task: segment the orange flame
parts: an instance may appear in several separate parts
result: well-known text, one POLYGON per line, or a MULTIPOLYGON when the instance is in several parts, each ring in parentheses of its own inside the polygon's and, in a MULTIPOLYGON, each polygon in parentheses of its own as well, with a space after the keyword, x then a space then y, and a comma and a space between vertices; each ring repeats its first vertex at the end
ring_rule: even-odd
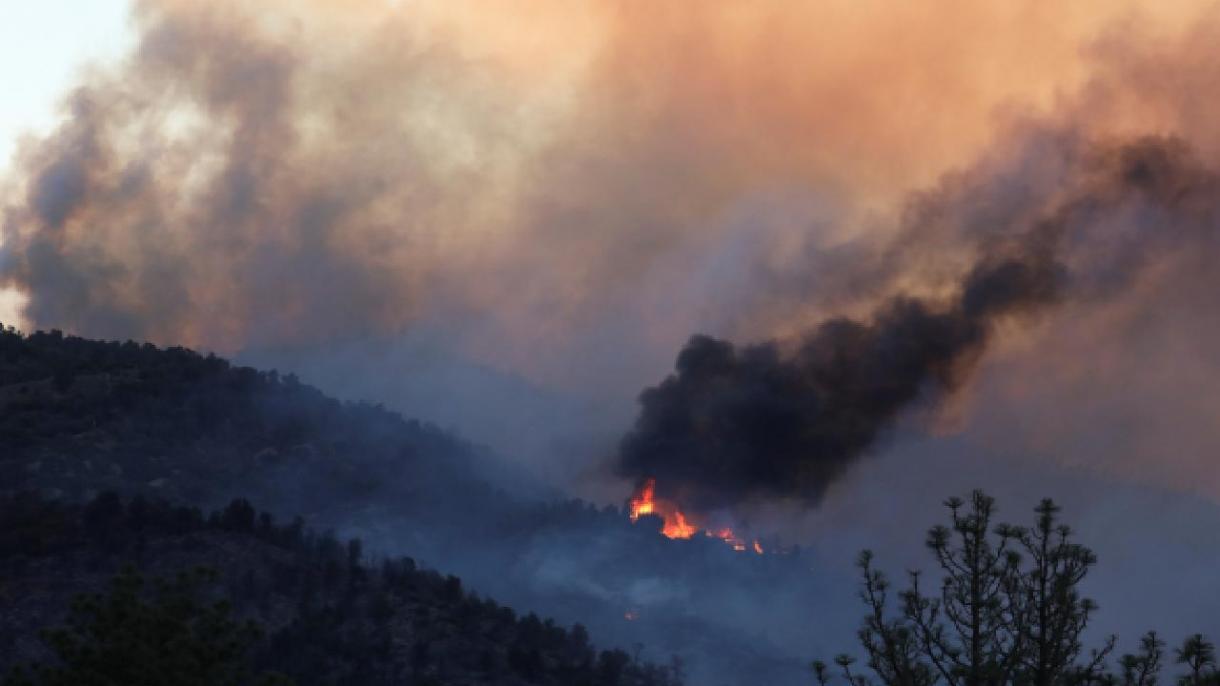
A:
POLYGON ((714 531, 709 530, 704 533, 708 536, 720 539, 730 546, 736 551, 743 552, 748 548, 745 540, 738 537, 731 528, 725 527, 714 531))
POLYGON ((655 514, 661 517, 663 521, 662 534, 667 537, 673 539, 677 538, 684 539, 690 538, 698 531, 698 527, 688 522, 684 514, 673 504, 664 500, 656 500, 655 495, 655 479, 649 478, 630 501, 631 511, 631 521, 636 522, 641 516, 655 514))
POLYGON ((631 513, 630 517, 632 522, 637 521, 640 516, 651 514, 654 512, 654 507, 655 479, 650 478, 645 483, 640 490, 631 500, 631 513))
MULTIPOLYGON (((656 480, 649 477, 630 500, 630 520, 635 523, 641 516, 654 515, 660 516, 664 522, 660 533, 671 539, 689 539, 699 532, 700 528, 689 522, 676 504, 664 499, 658 499, 655 495, 656 480)), ((765 550, 759 541, 755 539, 749 543, 736 535, 731 528, 725 527, 715 530, 703 530, 705 536, 720 539, 738 552, 750 550, 759 555, 765 554, 765 550)))

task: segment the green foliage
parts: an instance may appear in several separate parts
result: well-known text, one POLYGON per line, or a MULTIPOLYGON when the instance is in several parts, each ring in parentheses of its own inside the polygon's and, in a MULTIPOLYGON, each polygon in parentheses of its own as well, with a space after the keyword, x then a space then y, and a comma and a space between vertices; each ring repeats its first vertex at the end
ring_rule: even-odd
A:
MULTIPOLYGON (((926 542, 937 563, 938 589, 926 592, 920 571, 911 571, 907 587, 895 595, 887 576, 875 568, 871 551, 862 552, 857 562, 862 576, 860 597, 868 610, 857 635, 873 677, 854 672, 855 658, 845 654, 834 659, 843 678, 853 686, 870 686, 874 679, 887 686, 1002 686, 1073 686, 1093 684, 1112 686, 1155 686, 1162 666, 1164 644, 1153 632, 1145 635, 1137 652, 1118 659, 1119 673, 1106 672, 1106 664, 1117 640, 1111 635, 1100 647, 1086 651, 1081 639, 1098 606, 1079 592, 1080 584, 1098 560, 1090 549, 1074 541, 1072 530, 1058 520, 1060 508, 1048 498, 1037 505, 1031 527, 995 523, 995 500, 976 490, 967 502, 956 497, 945 501, 950 523, 930 528, 926 542)), ((1177 661, 1190 671, 1178 680, 1179 686, 1200 686, 1218 683, 1214 647, 1199 634, 1188 639, 1177 652, 1177 661)), ((815 661, 811 667, 819 686, 826 686, 833 679, 825 662, 815 661)))
POLYGON ((108 594, 81 595, 73 602, 66 626, 43 631, 43 639, 57 659, 53 662, 32 665, 28 671, 18 671, 5 682, 7 686, 220 686, 258 684, 267 686, 292 684, 291 680, 269 673, 253 677, 248 662, 249 653, 262 634, 257 624, 235 620, 226 601, 209 602, 202 596, 216 580, 215 572, 202 569, 180 574, 172 580, 156 580, 150 590, 134 569, 128 568, 113 579, 108 594))

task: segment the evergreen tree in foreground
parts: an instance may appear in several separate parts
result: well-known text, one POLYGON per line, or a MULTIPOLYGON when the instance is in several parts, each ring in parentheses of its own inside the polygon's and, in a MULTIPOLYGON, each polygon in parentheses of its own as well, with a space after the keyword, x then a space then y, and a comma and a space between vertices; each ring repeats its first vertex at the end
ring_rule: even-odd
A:
MULTIPOLYGON (((929 591, 920 572, 910 572, 906 589, 895 592, 888 578, 874 567, 872 551, 864 550, 857 561, 862 575, 860 595, 868 611, 857 634, 873 678, 852 669, 857 660, 846 653, 835 658, 839 673, 852 686, 871 686, 875 680, 886 686, 1059 686, 1097 684, 1105 686, 1156 686, 1162 665, 1165 644, 1152 632, 1143 637, 1138 653, 1121 656, 1116 674, 1107 670, 1116 639, 1112 635, 1098 647, 1086 650, 1081 638, 1098 606, 1080 594, 1079 585, 1097 561, 1093 551, 1073 540, 1071 528, 1058 522, 1059 508, 1048 498, 1037 505, 1034 525, 1026 527, 994 523, 995 500, 976 490, 967 502, 955 497, 946 501, 950 522, 930 528, 926 544, 938 564, 937 590, 929 591)), ((1220 685, 1214 646, 1197 633, 1176 650, 1176 661, 1189 671, 1178 679, 1179 686, 1220 685)), ((826 686, 833 678, 827 663, 817 660, 811 665, 818 684, 826 686)))

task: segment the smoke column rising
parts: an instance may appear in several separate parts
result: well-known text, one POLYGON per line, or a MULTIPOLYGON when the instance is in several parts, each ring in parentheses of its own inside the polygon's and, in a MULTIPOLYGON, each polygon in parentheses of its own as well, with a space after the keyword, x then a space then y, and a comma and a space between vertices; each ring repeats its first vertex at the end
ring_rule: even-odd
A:
MULTIPOLYGON (((697 14, 680 5, 640 7, 613 2, 514 3, 275 1, 257 3, 142 0, 134 11, 137 47, 120 62, 95 67, 65 99, 58 129, 21 145, 0 193, 3 206, 0 286, 19 290, 22 317, 29 327, 57 327, 90 336, 142 338, 232 353, 261 348, 313 351, 416 335, 461 361, 520 376, 547 392, 626 409, 637 390, 662 373, 694 330, 725 340, 778 342, 734 351, 703 342, 682 358, 726 364, 748 386, 717 402, 742 403, 746 391, 771 398, 783 416, 852 418, 842 433, 821 431, 815 458, 791 430, 761 481, 739 492, 723 485, 744 474, 754 424, 714 438, 725 473, 710 475, 697 498, 719 503, 765 494, 811 499, 915 401, 959 394, 981 352, 1031 335, 1009 325, 1096 301, 1152 309, 1148 280, 1210 276, 1186 267, 1212 234, 1178 226, 1204 223, 1212 200, 1188 184, 1184 205, 1167 185, 1180 176, 1152 174, 1149 190, 1120 174, 1124 150, 1161 150, 1171 169, 1216 166, 1220 142, 1208 95, 1220 84, 1214 12, 1195 2, 1161 4, 1153 14, 1124 2, 1030 3, 1011 8, 951 3, 901 9, 886 3, 705 3, 697 14), (1007 260, 1067 279, 973 311, 970 278, 1007 260), (883 364, 874 360, 902 326, 935 334, 883 364), (1028 243, 1040 222, 1064 224, 1036 259, 1028 243), (856 339, 844 367, 823 360, 856 339), (884 384, 871 377, 881 370, 904 373, 884 384), (774 486, 795 473, 799 489, 774 486)), ((649 443, 669 430, 647 425, 673 399, 658 391, 627 446, 622 471, 633 478, 652 468, 693 480, 694 458, 661 458, 649 443)), ((590 464, 615 449, 609 446, 553 458, 590 464)), ((484 441, 522 433, 511 426, 484 441)))
MULTIPOLYGON (((640 396, 641 413, 621 446, 618 471, 639 481, 654 477, 670 490, 665 495, 702 510, 732 507, 750 499, 784 498, 816 503, 833 480, 870 449, 903 410, 921 400, 934 402, 963 382, 986 347, 997 320, 1010 315, 1035 313, 1069 295, 1093 299, 1111 296, 1139 276, 1139 263, 1162 258, 1165 242, 1203 247, 1216 240, 1217 187, 1212 174, 1200 167, 1180 141, 1150 138, 1124 145, 1085 149, 1053 194, 1021 203, 1019 216, 992 215, 992 234, 1008 239, 990 243, 960 279, 947 303, 902 296, 887 299, 864 322, 842 317, 826 320, 801 337, 786 354, 775 341, 736 349, 730 343, 706 336, 694 336, 677 356, 676 373, 640 396), (1087 244, 1090 256, 1106 255, 1101 263, 1077 264, 1075 275, 1061 259, 1062 243, 1087 244)), ((914 219, 963 215, 962 205, 979 201, 973 190, 966 193, 945 193, 914 219)), ((907 226, 904 235, 918 235, 922 226, 907 226)))

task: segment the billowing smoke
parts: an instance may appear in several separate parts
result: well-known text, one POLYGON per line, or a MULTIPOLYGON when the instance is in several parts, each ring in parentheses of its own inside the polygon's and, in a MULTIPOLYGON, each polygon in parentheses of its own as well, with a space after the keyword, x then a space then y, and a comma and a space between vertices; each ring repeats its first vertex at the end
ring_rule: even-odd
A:
MULTIPOLYGON (((992 216, 994 234, 1011 238, 986 247, 943 302, 900 295, 887 299, 864 321, 839 316, 820 323, 785 350, 775 341, 738 348, 726 341, 702 335, 692 337, 677 357, 675 373, 640 395, 641 414, 621 445, 617 471, 638 480, 657 478, 659 494, 704 511, 735 506, 752 499, 783 498, 816 503, 830 484, 879 440, 904 409, 921 402, 933 403, 955 389, 971 371, 1002 318, 1036 312, 1068 296, 1104 298, 1137 276, 1141 260, 1163 259, 1163 243, 1207 247, 1200 239, 1214 240, 1220 199, 1213 175, 1199 167, 1179 140, 1143 139, 1130 144, 1089 150, 1068 173, 1065 189, 1021 206, 1019 216, 992 216), (1086 243, 1095 263, 1083 265, 1063 243, 1086 243), (1063 260, 1075 261, 1075 274, 1063 260)), ((945 193, 927 216, 962 216, 966 211, 957 205, 981 200, 973 194, 945 193)), ((904 232, 905 241, 922 228, 916 224, 904 232)))
MULTIPOLYGON (((446 171, 444 153, 425 149, 419 131, 432 111, 447 104, 425 94, 425 82, 389 92, 376 69, 352 64, 376 53, 385 60, 378 68, 407 74, 461 68, 458 56, 415 50, 391 51, 389 36, 360 31, 369 46, 362 52, 336 37, 329 49, 310 51, 305 42, 323 19, 358 32, 359 14, 344 23, 340 12, 295 23, 284 7, 249 8, 168 1, 139 3, 135 13, 141 30, 138 50, 115 71, 98 71, 67 99, 67 118, 51 137, 18 153, 19 176, 5 219, 0 280, 15 284, 28 295, 25 317, 38 326, 57 326, 96 336, 145 338, 232 351, 259 342, 336 340, 400 327, 416 313, 417 262, 436 254, 444 219, 437 207, 464 182, 478 183, 456 164, 446 171), (320 83, 318 73, 329 68, 339 81, 320 83), (370 130, 396 142, 392 147, 377 144, 370 130), (422 224, 434 225, 438 235, 423 235, 422 224), (352 89, 350 94, 327 92, 330 87, 352 89), (400 119, 382 116, 400 106, 400 119)), ((467 102, 473 128, 479 126, 478 102, 467 102)))
POLYGON ((1061 278, 1056 263, 1031 263, 1019 258, 979 267, 968 280, 958 301, 942 311, 917 298, 890 299, 867 323, 839 317, 820 324, 791 355, 783 355, 775 343, 754 344, 737 351, 731 343, 708 336, 694 336, 678 355, 675 375, 643 393, 636 428, 623 440, 621 472, 642 479, 653 475, 676 492, 680 501, 703 509, 733 505, 750 496, 818 498, 833 479, 869 447, 902 410, 917 399, 952 390, 986 342, 992 319, 1018 308, 1036 307, 1056 298, 1061 278))
MULTIPOLYGON (((1123 292, 1132 312, 1158 310, 1174 288, 1151 291, 1140 275, 1193 275, 1176 225, 1191 213, 1159 190, 1143 205, 1118 179, 1123 154, 1182 167, 1178 138, 1208 167, 1220 164, 1220 137, 1209 96, 1220 83, 1214 52, 1220 24, 1201 2, 1165 3, 1146 16, 1133 2, 933 3, 709 3, 638 7, 615 0, 508 2, 337 0, 136 0, 134 50, 120 61, 86 70, 50 134, 22 141, 0 188, 0 317, 18 303, 23 326, 216 350, 257 364, 307 371, 307 379, 462 429, 468 436, 522 456, 588 497, 609 498, 624 487, 597 464, 629 425, 637 390, 659 377, 693 330, 732 341, 776 340, 774 345, 718 353, 741 380, 765 376, 751 392, 802 418, 843 415, 856 424, 818 434, 819 456, 799 471, 799 485, 758 489, 814 499, 833 474, 879 438, 906 407, 971 392, 964 384, 981 353, 1026 339, 1025 313, 1073 317, 1075 303, 1123 292), (1011 261, 1055 282, 976 311, 969 279, 1011 261), (924 327, 946 340, 902 341, 904 359, 871 360, 903 326, 924 327), (832 380, 772 381, 839 369, 821 359, 857 337, 838 392, 832 380), (1119 142, 1165 135, 1132 154, 1119 142)), ((673 488, 650 438, 670 435, 643 420, 627 444, 633 478, 656 466, 661 492, 673 488)), ((740 467, 765 417, 718 437, 724 465, 740 467)), ((789 465, 820 420, 796 430, 772 438, 789 465)), ((1079 323, 1074 341, 1111 335, 1112 318, 1079 323)), ((667 417, 672 393, 658 391, 646 417, 667 417)), ((687 416, 705 417, 745 401, 735 395, 687 416)), ((1220 441, 1202 428, 1199 446, 1220 441)), ((791 478, 782 468, 767 483, 791 478)))
POLYGON ((22 145, 5 188, 0 284, 25 293, 25 322, 97 336, 130 337, 236 352, 256 345, 299 346, 398 334, 422 325, 442 330, 464 354, 553 386, 637 385, 687 332, 712 326, 719 333, 766 335, 791 316, 794 304, 835 297, 834 279, 809 280, 804 252, 869 231, 855 220, 979 155, 995 133, 991 112, 1011 101, 1039 107, 1092 72, 1079 47, 1124 13, 1100 2, 1089 12, 1058 16, 1051 6, 1021 11, 945 5, 950 21, 927 21, 928 9, 709 4, 696 13, 677 7, 640 11, 612 2, 538 2, 525 14, 512 4, 307 0, 257 3, 141 0, 135 4, 136 50, 120 63, 90 71, 64 103, 65 119, 49 137, 22 145), (593 376, 585 356, 602 345, 624 367, 593 376))

